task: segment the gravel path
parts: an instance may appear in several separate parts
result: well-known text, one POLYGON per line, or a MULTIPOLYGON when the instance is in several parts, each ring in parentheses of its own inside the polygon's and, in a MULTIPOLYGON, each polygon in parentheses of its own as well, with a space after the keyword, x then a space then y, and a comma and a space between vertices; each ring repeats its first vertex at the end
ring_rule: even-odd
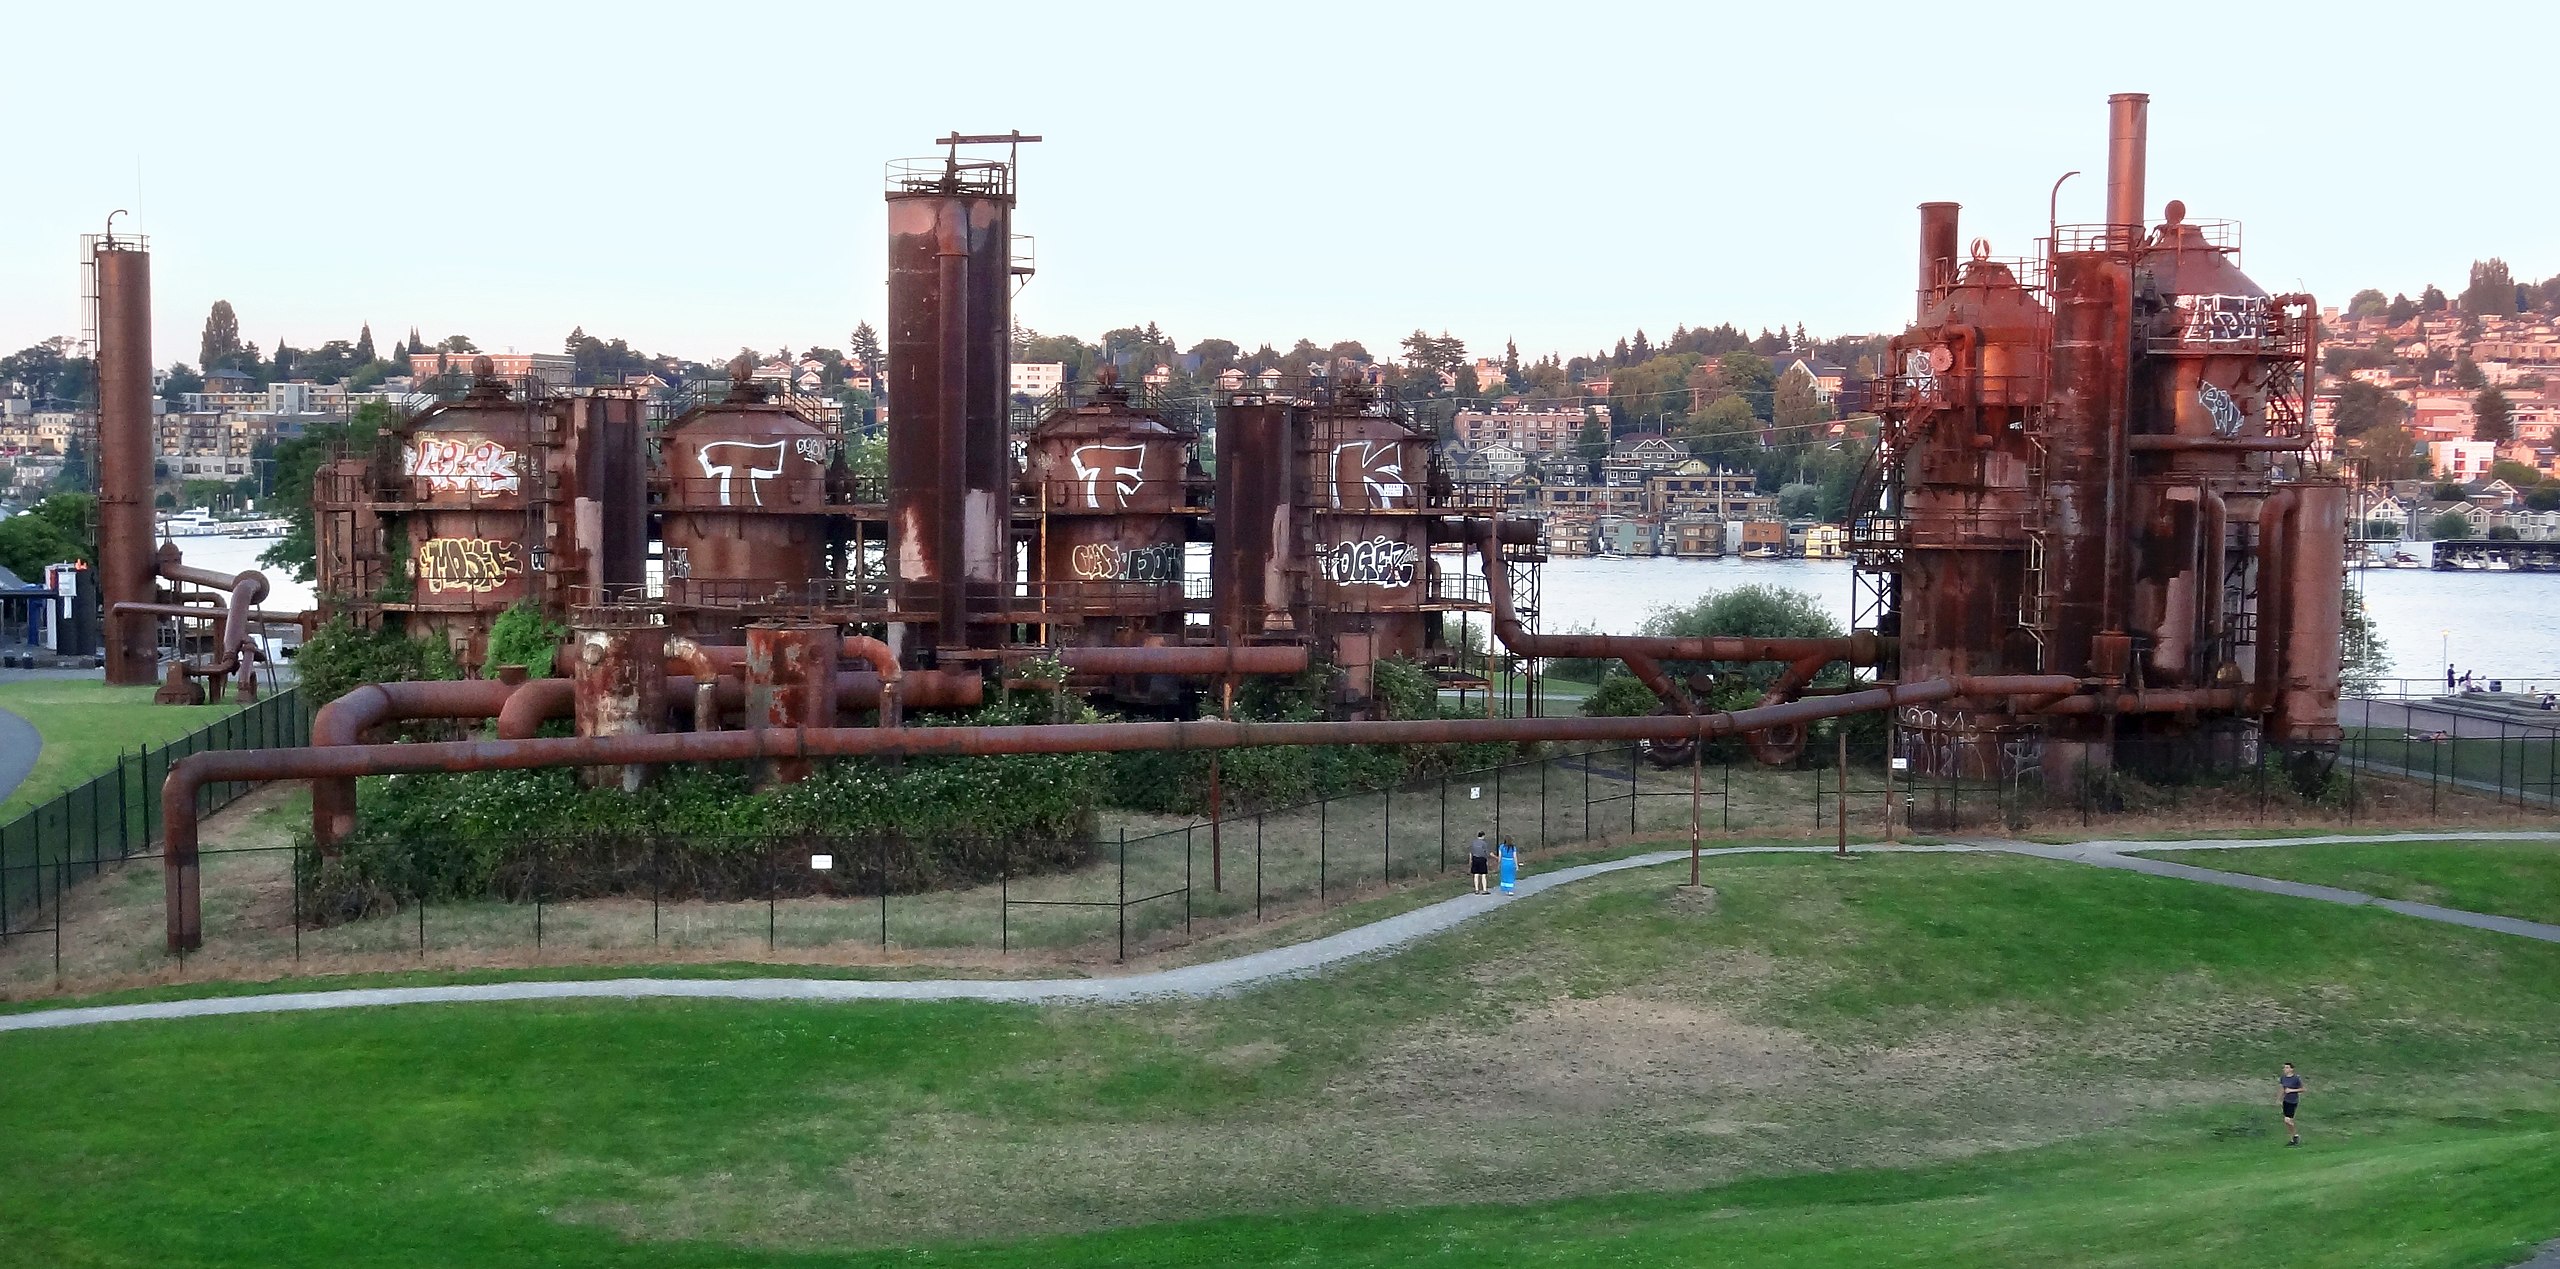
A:
MULTIPOLYGON (((98 1023, 438 1003, 588 999, 703 998, 761 1001, 947 1001, 1119 1003, 1228 995, 1271 982, 1317 974, 1333 966, 1397 949, 1539 893, 1594 876, 1685 861, 1690 852, 1678 848, 1560 869, 1523 878, 1514 896, 1460 896, 1310 941, 1200 964, 1112 977, 1026 980, 927 979, 898 981, 779 978, 707 979, 633 978, 312 991, 55 1009, 0 1015, 0 1032, 92 1025, 98 1023)), ((1871 853, 1954 853, 1998 851, 2357 906, 2380 906, 2405 915, 2560 943, 2560 926, 2389 900, 2353 892, 2135 857, 2126 852, 2409 840, 2555 840, 2560 833, 2504 832, 2441 833, 2180 841, 2106 841, 2053 845, 2007 840, 1869 849, 1871 853)), ((1779 853, 1827 854, 1829 846, 1709 848, 1704 855, 1779 853)))

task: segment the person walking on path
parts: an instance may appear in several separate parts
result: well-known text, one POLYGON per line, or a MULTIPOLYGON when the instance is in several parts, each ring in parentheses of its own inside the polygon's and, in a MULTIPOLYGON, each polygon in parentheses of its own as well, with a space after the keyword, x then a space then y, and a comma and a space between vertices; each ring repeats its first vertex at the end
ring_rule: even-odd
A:
POLYGON ((2288 1146, 2299 1146, 2300 1142, 2296 1121, 2298 1102, 2305 1083, 2296 1072, 2294 1065, 2288 1062, 2283 1064, 2279 1082, 2282 1117, 2289 1136, 2288 1146))
POLYGON ((1491 854, 1491 845, 1486 834, 1480 830, 1474 837, 1469 847, 1469 868, 1473 893, 1480 895, 1489 894, 1489 874, 1491 854))

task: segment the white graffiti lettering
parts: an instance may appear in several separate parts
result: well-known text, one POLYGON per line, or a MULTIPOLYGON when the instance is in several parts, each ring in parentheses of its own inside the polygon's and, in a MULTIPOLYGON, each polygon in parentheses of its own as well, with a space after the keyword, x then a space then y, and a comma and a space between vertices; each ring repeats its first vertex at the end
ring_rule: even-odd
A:
POLYGON ((1366 541, 1320 545, 1315 552, 1319 575, 1328 581, 1344 586, 1368 586, 1393 589, 1411 586, 1415 579, 1419 555, 1410 543, 1382 536, 1366 541))
POLYGON ((829 443, 822 437, 802 437, 794 440, 794 453, 798 456, 822 467, 829 462, 829 443))
POLYGON ((744 467, 746 491, 752 505, 761 506, 761 480, 780 475, 786 458, 784 442, 756 443, 740 441, 713 441, 701 445, 697 451, 697 460, 705 473, 719 480, 719 503, 723 506, 734 505, 732 479, 740 467, 744 467), (752 460, 758 457, 769 457, 772 466, 764 466, 752 460), (714 451, 722 451, 722 457, 731 461, 714 461, 714 451))
POLYGON ((690 577, 689 547, 668 547, 663 575, 669 580, 682 580, 690 577))
POLYGON ((2198 390, 2199 401, 2212 420, 2216 435, 2227 438, 2237 435, 2244 422, 2244 415, 2240 406, 2227 391, 2211 383, 2201 383, 2198 390))
POLYGON ((424 584, 431 595, 453 591, 484 594, 501 588, 523 572, 520 544, 509 541, 469 538, 433 538, 420 545, 412 565, 416 579, 424 584))
POLYGON ((1135 495, 1141 487, 1145 450, 1143 445, 1109 445, 1096 444, 1079 447, 1070 454, 1070 462, 1082 486, 1088 510, 1103 510, 1099 497, 1102 479, 1108 477, 1120 500, 1114 509, 1125 506, 1127 499, 1135 495), (1089 462, 1088 455, 1097 456, 1089 462))
POLYGON ((1933 393, 1938 386, 1936 373, 1930 349, 1912 349, 1905 352, 1903 379, 1909 388, 1916 393, 1924 395, 1933 393))
POLYGON ((1394 509, 1400 500, 1409 499, 1412 493, 1406 482, 1396 442, 1363 440, 1344 443, 1335 448, 1332 506, 1343 507, 1342 489, 1357 484, 1366 492, 1369 507, 1394 509))
POLYGON ((2182 316, 2182 342, 2207 344, 2256 343, 2262 341, 2265 331, 2266 301, 2261 297, 2225 295, 2200 295, 2177 298, 2176 304, 2182 316))
POLYGON ((430 493, 512 494, 521 489, 518 453, 494 441, 465 439, 448 440, 430 436, 416 438, 413 445, 403 453, 403 476, 426 479, 430 493))
POLYGON ((1183 579, 1184 553, 1180 543, 1166 543, 1130 550, 1111 543, 1088 543, 1076 545, 1071 553, 1071 569, 1078 579, 1092 581, 1123 581, 1151 584, 1177 583, 1183 579))

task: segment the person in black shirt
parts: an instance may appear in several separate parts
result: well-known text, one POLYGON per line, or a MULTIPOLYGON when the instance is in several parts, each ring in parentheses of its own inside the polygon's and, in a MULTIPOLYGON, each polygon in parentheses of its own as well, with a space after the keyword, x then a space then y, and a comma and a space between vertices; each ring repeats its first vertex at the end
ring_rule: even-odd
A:
POLYGON ((2283 1064, 2279 1082, 2282 1115, 2289 1137, 2287 1146, 2298 1146, 2300 1142, 2296 1121, 2298 1102, 2305 1083, 2290 1062, 2283 1064))

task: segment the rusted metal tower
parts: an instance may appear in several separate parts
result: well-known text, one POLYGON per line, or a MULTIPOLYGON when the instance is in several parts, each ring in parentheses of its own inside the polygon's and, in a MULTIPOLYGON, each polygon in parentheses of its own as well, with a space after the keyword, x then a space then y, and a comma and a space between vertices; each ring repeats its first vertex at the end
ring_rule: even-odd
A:
MULTIPOLYGON (((104 612, 119 604, 149 604, 156 598, 153 509, 154 457, 150 332, 150 255, 146 238, 112 231, 112 215, 108 232, 83 239, 96 306, 96 360, 99 388, 98 457, 98 577, 104 612)), ((138 685, 155 682, 158 656, 153 626, 143 622, 109 623, 106 632, 106 681, 114 685, 138 685)))
POLYGON ((896 160, 888 165, 888 461, 893 643, 908 660, 994 648, 1003 641, 1013 570, 1011 502, 1013 460, 1007 426, 1012 292, 1016 275, 1011 227, 1017 146, 1041 139, 1016 132, 1003 135, 949 135, 940 158, 896 160), (1002 159, 963 159, 961 146, 1008 146, 1002 159))

